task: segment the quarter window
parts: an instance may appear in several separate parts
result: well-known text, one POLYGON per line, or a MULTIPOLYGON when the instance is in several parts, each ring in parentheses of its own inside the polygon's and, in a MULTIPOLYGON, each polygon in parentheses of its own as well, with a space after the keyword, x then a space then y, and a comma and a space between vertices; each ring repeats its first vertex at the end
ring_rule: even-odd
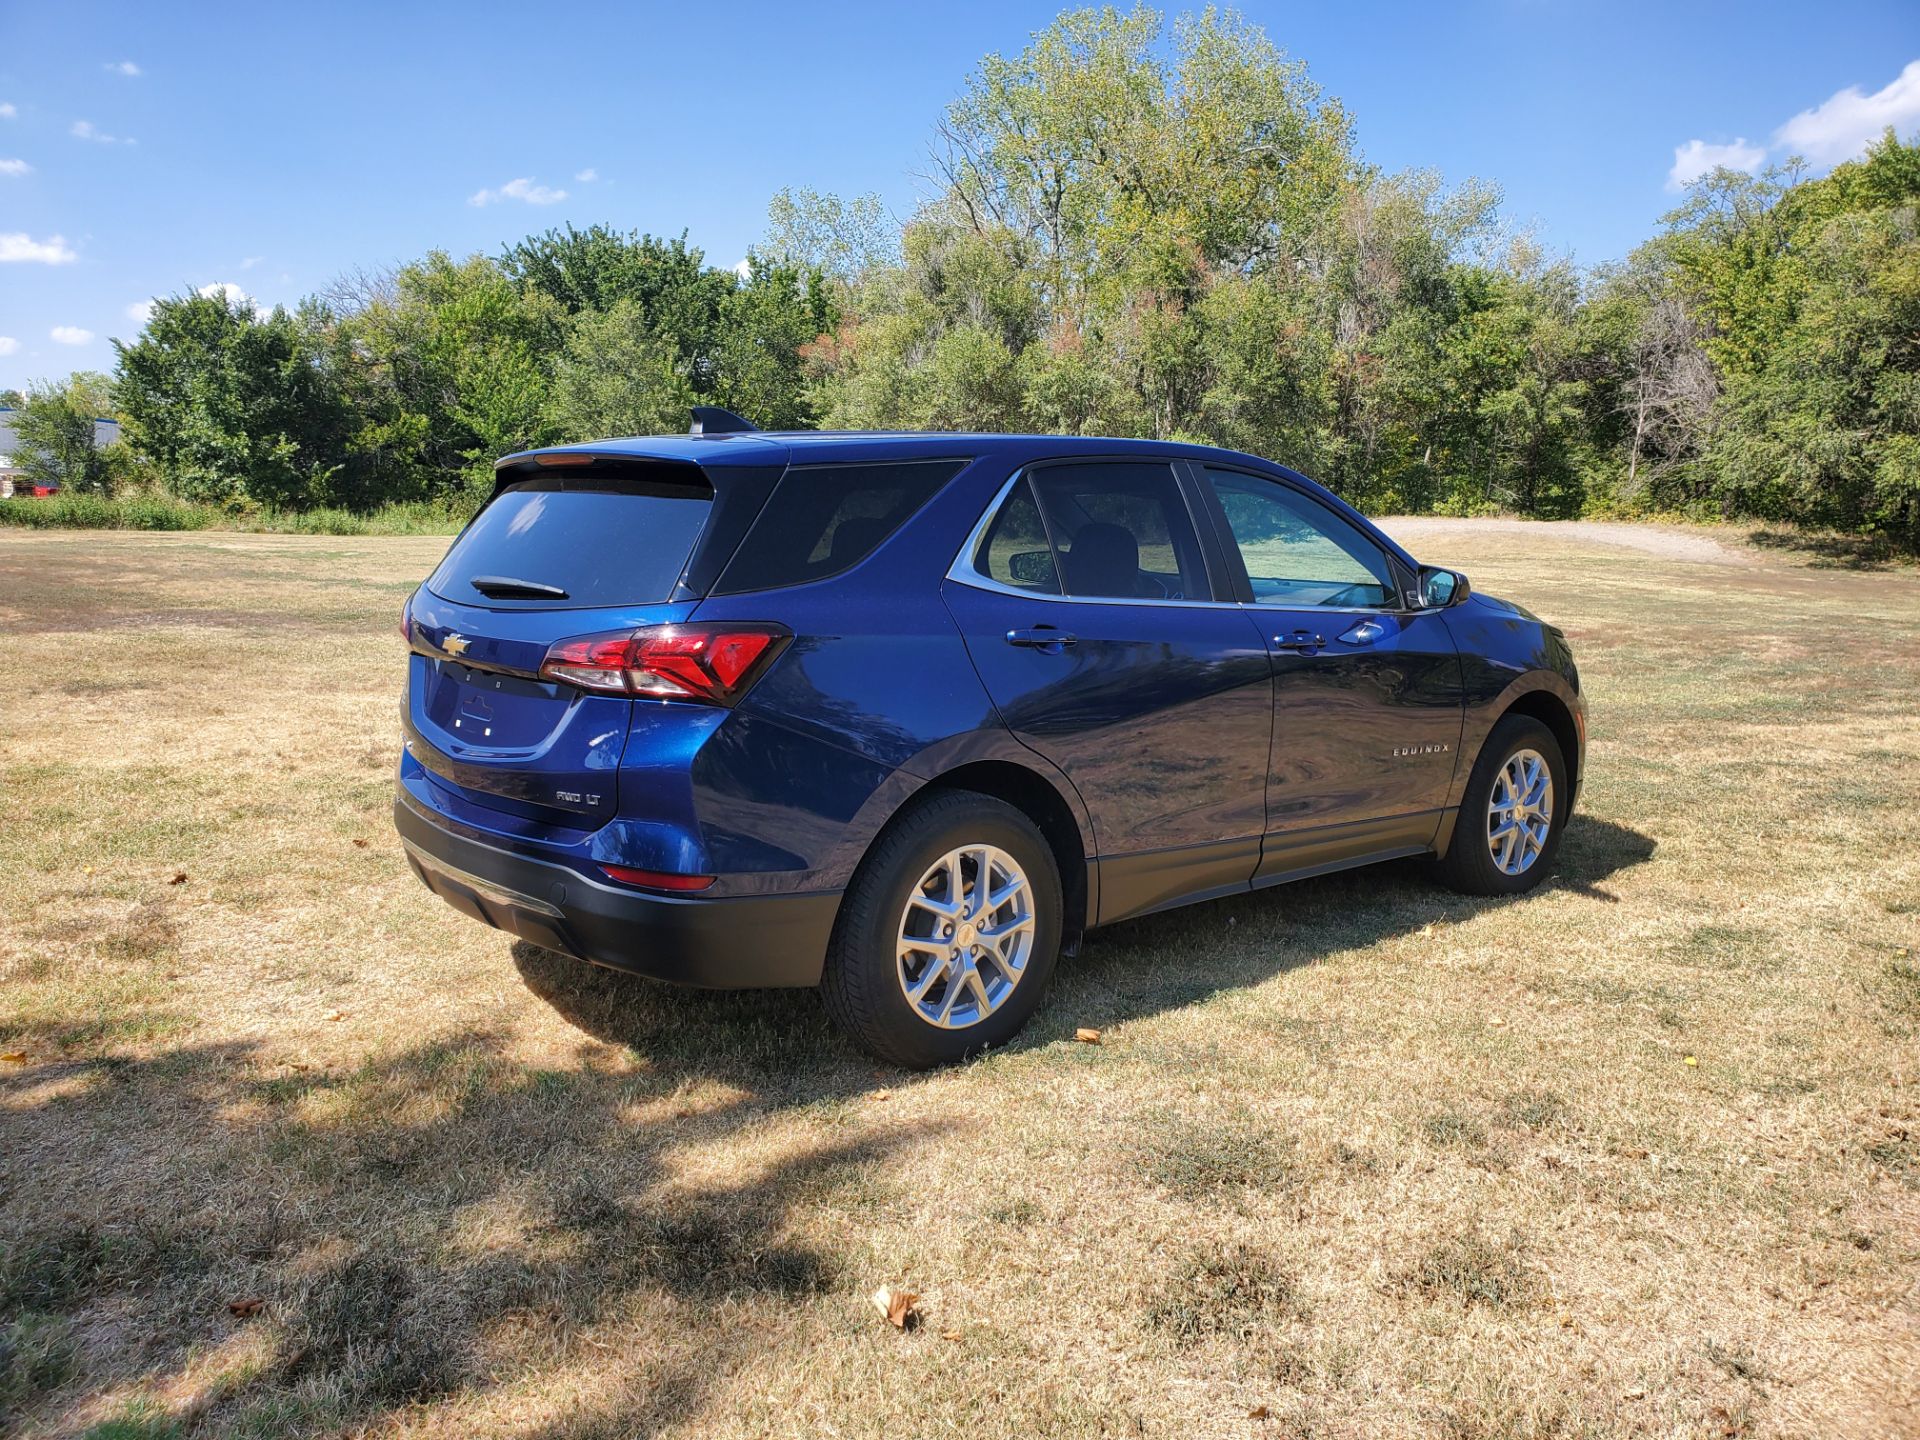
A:
POLYGON ((797 466, 787 470, 713 589, 715 594, 737 593, 807 583, 840 574, 862 561, 933 497, 967 462, 957 459, 875 464, 797 466))
POLYGON ((1000 584, 1040 595, 1060 595, 1058 571, 1043 522, 1029 482, 1023 478, 1010 492, 984 537, 974 563, 977 571, 1000 584))
POLYGON ((1247 572, 1255 603, 1298 608, 1317 606, 1387 609, 1397 594, 1388 560, 1358 528, 1325 506, 1284 485, 1239 472, 1209 468, 1205 472, 1223 511, 1247 572))

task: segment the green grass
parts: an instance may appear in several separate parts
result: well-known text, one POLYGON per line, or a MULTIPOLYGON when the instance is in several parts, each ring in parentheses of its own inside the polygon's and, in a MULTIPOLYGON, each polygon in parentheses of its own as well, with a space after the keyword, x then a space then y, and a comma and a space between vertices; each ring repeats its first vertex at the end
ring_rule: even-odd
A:
POLYGON ((243 532, 335 536, 450 535, 457 532, 471 513, 470 505, 427 502, 394 503, 365 513, 328 507, 296 511, 254 506, 235 510, 183 500, 156 492, 111 497, 71 493, 40 499, 14 497, 0 500, 0 526, 40 529, 163 531, 221 530, 243 532))

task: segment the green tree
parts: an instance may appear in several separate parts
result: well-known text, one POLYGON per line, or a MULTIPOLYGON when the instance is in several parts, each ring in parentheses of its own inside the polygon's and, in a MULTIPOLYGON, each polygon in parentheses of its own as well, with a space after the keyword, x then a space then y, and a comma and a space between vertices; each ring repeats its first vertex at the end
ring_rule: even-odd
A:
POLYGON ((116 480, 115 446, 99 443, 97 422, 112 416, 111 382, 106 375, 78 371, 62 382, 33 385, 20 400, 13 424, 21 448, 15 458, 30 483, 55 485, 75 492, 110 493, 116 480))
POLYGON ((760 252, 769 260, 802 272, 814 272, 844 287, 854 287, 871 272, 899 262, 899 231, 887 216, 879 195, 867 194, 847 199, 801 187, 786 187, 777 192, 769 203, 767 235, 760 252))
POLYGON ((625 299, 606 312, 587 310, 574 317, 556 368, 549 417, 557 438, 564 441, 588 440, 613 435, 650 434, 684 429, 695 395, 675 346, 652 330, 639 303, 625 299))
POLYGON ((553 371, 567 332, 567 314, 552 296, 520 286, 494 261, 477 255, 460 262, 435 251, 326 317, 329 363, 348 397, 357 423, 345 444, 344 502, 358 505, 486 490, 497 457, 556 439, 550 414, 553 371))
POLYGON ((260 503, 297 507, 334 500, 332 486, 343 464, 343 444, 351 418, 322 350, 314 316, 278 310, 261 318, 246 301, 233 302, 217 294, 189 294, 157 302, 141 337, 132 343, 115 341, 118 363, 112 394, 133 450, 153 463, 163 484, 185 498, 229 504, 260 503))
POLYGON ((1920 255, 1920 149, 1889 132, 1860 160, 1841 165, 1825 178, 1805 182, 1783 171, 1757 181, 1720 173, 1703 183, 1671 217, 1659 247, 1673 271, 1673 292, 1701 321, 1720 387, 1699 467, 1714 504, 1724 513, 1886 533, 1908 547, 1920 547, 1920 255))

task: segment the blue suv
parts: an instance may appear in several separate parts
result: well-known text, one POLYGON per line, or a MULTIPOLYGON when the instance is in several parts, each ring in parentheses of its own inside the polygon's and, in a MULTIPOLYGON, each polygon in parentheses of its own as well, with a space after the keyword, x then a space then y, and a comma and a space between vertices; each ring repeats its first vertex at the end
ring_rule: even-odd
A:
POLYGON ((708 987, 819 986, 836 1021, 877 1056, 910 1067, 943 1064, 1013 1037, 1040 1003, 1056 959, 1093 926, 1383 859, 1432 854, 1446 883, 1479 895, 1527 891, 1550 869, 1581 778, 1586 731, 1576 669, 1562 633, 1517 606, 1474 593, 1458 572, 1422 566, 1349 506, 1292 470, 1251 456, 1181 443, 1001 435, 761 432, 725 412, 704 411, 691 434, 533 450, 500 460, 494 494, 403 611, 409 669, 395 818, 413 869, 462 912, 551 950, 660 979, 708 987))

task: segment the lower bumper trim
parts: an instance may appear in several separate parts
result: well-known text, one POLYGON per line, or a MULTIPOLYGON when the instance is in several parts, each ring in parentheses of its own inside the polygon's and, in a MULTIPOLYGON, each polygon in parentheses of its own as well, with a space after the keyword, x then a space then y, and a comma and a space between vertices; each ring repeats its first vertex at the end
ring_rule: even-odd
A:
POLYGON ((818 984, 841 897, 839 892, 713 897, 650 895, 599 883, 573 869, 448 832, 403 797, 395 799, 395 823, 413 871, 428 888, 462 913, 539 946, 599 964, 671 982, 705 988, 805 987, 818 984))

